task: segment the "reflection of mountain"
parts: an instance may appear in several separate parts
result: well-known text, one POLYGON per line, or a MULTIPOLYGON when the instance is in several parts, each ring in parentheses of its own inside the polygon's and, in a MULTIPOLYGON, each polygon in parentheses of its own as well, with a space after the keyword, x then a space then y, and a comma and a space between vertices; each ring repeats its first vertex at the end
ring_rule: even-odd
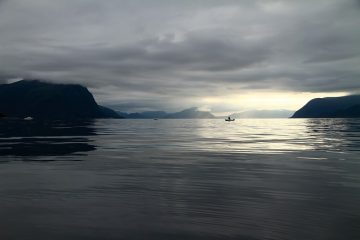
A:
POLYGON ((235 113, 231 115, 231 117, 236 118, 289 118, 293 113, 293 111, 285 110, 250 110, 248 111, 241 112, 239 113, 235 113))
POLYGON ((345 152, 357 154, 360 150, 360 142, 358 137, 358 133, 360 129, 360 121, 357 119, 346 118, 340 119, 320 119, 315 118, 311 119, 305 119, 306 123, 307 133, 312 138, 311 143, 315 149, 320 150, 332 151, 341 154, 345 152))
POLYGON ((292 117, 295 118, 349 118, 353 117, 360 118, 360 95, 353 95, 351 96, 337 97, 321 98, 317 98, 310 101, 303 107, 297 111, 295 113, 292 117))
POLYGON ((120 118, 115 112, 110 109, 98 105, 90 92, 83 86, 72 84, 55 84, 42 82, 34 80, 24 80, 9 84, 0 85, 0 112, 3 112, 6 116, 13 117, 19 117, 23 118, 29 116, 36 118, 47 119, 67 119, 90 118, 120 118))
POLYGON ((88 136, 96 135, 95 131, 93 127, 93 122, 89 121, 85 122, 81 121, 75 122, 49 122, 27 121, 3 120, 0 123, 0 156, 53 156, 66 155, 81 152, 86 152, 95 150, 95 146, 91 145, 88 136))
POLYGON ((215 116, 209 112, 205 111, 200 111, 195 107, 193 108, 186 109, 184 110, 179 112, 171 113, 167 113, 163 111, 151 111, 139 113, 129 113, 131 114, 123 113, 119 113, 119 116, 120 115, 127 118, 148 119, 156 118, 177 119, 208 119, 215 118, 215 116))

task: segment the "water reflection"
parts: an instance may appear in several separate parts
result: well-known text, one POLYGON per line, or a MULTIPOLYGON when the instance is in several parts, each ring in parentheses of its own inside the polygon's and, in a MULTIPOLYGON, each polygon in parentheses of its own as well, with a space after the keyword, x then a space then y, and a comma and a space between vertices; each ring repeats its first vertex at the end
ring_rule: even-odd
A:
POLYGON ((306 134, 307 132, 309 140, 308 144, 313 146, 314 150, 326 151, 341 152, 356 151, 360 151, 360 140, 359 136, 360 126, 360 121, 357 119, 305 119, 305 125, 307 129, 306 134))
POLYGON ((0 120, 0 156, 64 156, 76 153, 84 153, 98 149, 109 154, 115 151, 119 153, 116 157, 142 154, 146 152, 150 155, 155 155, 159 157, 180 153, 185 154, 255 154, 283 154, 293 152, 312 152, 313 156, 315 151, 331 151, 335 152, 360 151, 360 139, 358 135, 360 124, 358 120, 354 119, 264 119, 257 120, 250 119, 245 119, 230 123, 220 120, 163 120, 159 121, 139 120, 115 120, 56 122, 49 122, 10 120, 0 120))
MULTIPOLYGON (((73 161, 46 162, 8 161, 0 165, 0 239, 152 239, 156 240, 187 239, 212 239, 281 240, 296 239, 319 240, 360 239, 359 225, 360 221, 360 164, 358 158, 359 124, 352 120, 333 122, 325 120, 285 119, 281 120, 241 120, 229 125, 222 120, 101 120, 88 123, 54 123, 21 122, 14 125, 1 123, 1 146, 23 144, 28 140, 35 149, 37 143, 43 141, 49 148, 68 143, 91 146, 97 150, 84 152, 81 156, 64 152, 62 157, 50 156, 44 159, 68 159, 73 161)), ((33 160, 39 157, 28 153, 26 159, 33 160)), ((38 149, 37 154, 45 155, 44 149, 38 149)), ((17 150, 13 155, 20 156, 17 150)))
MULTIPOLYGON (((193 147, 197 149, 202 148, 206 151, 216 152, 239 153, 264 154, 282 154, 291 152, 318 151, 316 150, 333 151, 360 151, 360 139, 358 134, 360 130, 360 121, 356 119, 241 119, 231 124, 213 120, 201 122, 196 128, 192 128, 187 133, 191 131, 197 135, 196 142, 193 147)), ((188 129, 192 124, 188 123, 188 129)))
POLYGON ((280 154, 289 152, 310 150, 314 147, 308 144, 309 136, 307 133, 307 129, 303 119, 241 119, 231 124, 228 123, 224 124, 220 122, 209 121, 205 127, 199 128, 198 127, 197 132, 202 139, 204 145, 211 146, 207 150, 214 151, 225 151, 231 153, 242 153, 265 154, 280 154))
POLYGON ((96 134, 93 121, 73 121, 69 122, 53 121, 32 121, 12 120, 0 120, 0 156, 59 156, 82 152, 87 152, 95 150, 95 146, 90 143, 89 136, 97 135, 96 134))

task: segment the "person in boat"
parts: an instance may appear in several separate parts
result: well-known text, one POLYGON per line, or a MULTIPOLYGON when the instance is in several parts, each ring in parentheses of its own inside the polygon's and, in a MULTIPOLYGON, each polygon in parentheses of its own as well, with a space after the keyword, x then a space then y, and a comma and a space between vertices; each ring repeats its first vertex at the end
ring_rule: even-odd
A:
POLYGON ((232 117, 228 116, 228 120, 231 120, 231 118, 232 117))

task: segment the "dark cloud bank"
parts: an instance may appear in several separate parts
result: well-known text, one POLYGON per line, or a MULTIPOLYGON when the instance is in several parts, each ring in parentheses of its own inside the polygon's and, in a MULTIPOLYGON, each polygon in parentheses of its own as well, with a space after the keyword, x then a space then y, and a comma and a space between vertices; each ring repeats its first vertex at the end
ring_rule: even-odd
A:
POLYGON ((360 90, 360 4, 358 0, 280 1, 117 1, 74 0, 50 1, 41 0, 27 1, 14 0, 8 1, 2 0, 0 4, 0 78, 2 82, 15 78, 37 78, 60 82, 77 82, 92 88, 99 100, 111 104, 117 104, 125 110, 186 107, 193 104, 190 99, 260 90, 307 92, 355 92, 360 90))

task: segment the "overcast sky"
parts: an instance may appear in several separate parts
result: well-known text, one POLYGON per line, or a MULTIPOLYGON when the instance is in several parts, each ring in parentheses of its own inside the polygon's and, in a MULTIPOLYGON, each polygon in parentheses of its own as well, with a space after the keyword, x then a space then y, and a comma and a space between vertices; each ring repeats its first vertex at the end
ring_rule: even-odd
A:
POLYGON ((119 110, 128 111, 157 110, 175 110, 195 106, 218 112, 233 112, 251 108, 260 109, 298 108, 312 97, 331 96, 360 92, 360 0, 287 0, 281 1, 227 0, 102 0, 0 0, 0 79, 2 83, 15 78, 34 78, 57 82, 70 82, 83 84, 90 88, 99 102, 109 105, 116 105, 119 110))

